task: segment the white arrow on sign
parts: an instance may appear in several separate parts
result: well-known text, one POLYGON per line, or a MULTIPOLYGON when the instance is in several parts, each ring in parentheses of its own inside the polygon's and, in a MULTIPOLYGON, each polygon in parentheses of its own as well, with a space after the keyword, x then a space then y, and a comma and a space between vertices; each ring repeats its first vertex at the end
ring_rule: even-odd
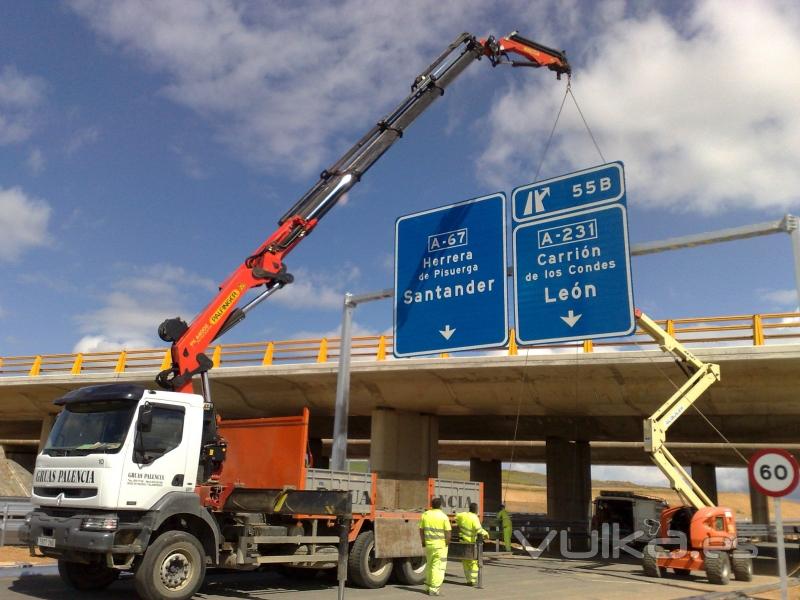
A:
POLYGON ((567 316, 562 316, 560 317, 570 328, 574 326, 578 321, 581 318, 582 314, 574 314, 573 310, 569 310, 567 316))
POLYGON ((451 329, 449 324, 446 324, 444 330, 440 330, 439 333, 447 340, 449 340, 455 332, 457 330, 454 328, 451 329))

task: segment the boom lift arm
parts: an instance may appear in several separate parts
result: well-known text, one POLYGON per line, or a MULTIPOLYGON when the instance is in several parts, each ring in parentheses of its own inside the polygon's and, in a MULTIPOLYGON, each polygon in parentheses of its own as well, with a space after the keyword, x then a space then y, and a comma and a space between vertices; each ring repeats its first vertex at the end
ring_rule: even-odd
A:
POLYGON ((396 108, 373 127, 333 165, 322 172, 316 184, 304 194, 280 220, 277 228, 220 286, 218 294, 189 324, 179 318, 166 319, 157 330, 161 339, 171 343, 171 367, 159 373, 155 381, 165 389, 191 393, 193 376, 206 373, 214 364, 205 353, 206 348, 217 338, 242 320, 251 309, 293 280, 284 263, 284 257, 315 228, 318 222, 390 147, 413 121, 444 93, 446 87, 472 63, 486 56, 492 65, 508 64, 515 66, 545 67, 557 73, 570 75, 570 66, 564 53, 525 39, 515 32, 502 39, 491 37, 479 40, 467 33, 462 34, 415 80, 410 93, 396 108), (241 308, 236 307, 248 290, 264 285, 261 292, 241 308), (515 62, 509 59, 509 52, 521 56, 524 60, 515 62))
POLYGON ((635 313, 637 324, 658 343, 662 351, 671 353, 679 366, 689 379, 662 405, 644 422, 644 450, 650 454, 652 460, 667 477, 672 486, 684 503, 697 509, 716 506, 709 498, 669 451, 665 446, 667 430, 711 385, 720 380, 720 365, 702 362, 672 336, 646 315, 637 309, 635 313))

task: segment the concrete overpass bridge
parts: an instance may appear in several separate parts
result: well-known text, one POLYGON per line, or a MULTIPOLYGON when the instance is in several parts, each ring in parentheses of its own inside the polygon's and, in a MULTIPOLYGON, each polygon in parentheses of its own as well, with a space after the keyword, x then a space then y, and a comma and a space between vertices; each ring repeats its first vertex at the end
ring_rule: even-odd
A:
MULTIPOLYGON (((641 335, 623 340, 531 349, 512 347, 488 353, 395 360, 390 358, 392 339, 388 336, 354 338, 350 401, 351 457, 369 457, 374 471, 393 477, 425 477, 436 473, 438 459, 470 460, 474 477, 486 481, 490 503, 498 501, 501 460, 546 462, 553 485, 552 503, 570 514, 588 500, 589 464, 649 464, 642 448, 642 421, 685 380, 672 360, 641 335)), ((800 313, 771 314, 670 320, 662 323, 704 360, 721 364, 722 379, 698 403, 699 412, 686 413, 670 431, 671 447, 682 461, 693 464, 695 476, 714 490, 714 465, 744 466, 741 455, 747 456, 765 444, 800 449, 800 313), (736 451, 712 429, 722 431, 736 451)), ((225 418, 294 414, 308 406, 312 413, 312 435, 318 455, 331 435, 337 371, 339 340, 329 339, 222 345, 213 348, 212 395, 225 418)), ((149 385, 168 357, 164 348, 98 354, 3 357, 0 366, 0 442, 11 457, 29 458, 52 422, 54 398, 75 387, 120 381, 149 385)))

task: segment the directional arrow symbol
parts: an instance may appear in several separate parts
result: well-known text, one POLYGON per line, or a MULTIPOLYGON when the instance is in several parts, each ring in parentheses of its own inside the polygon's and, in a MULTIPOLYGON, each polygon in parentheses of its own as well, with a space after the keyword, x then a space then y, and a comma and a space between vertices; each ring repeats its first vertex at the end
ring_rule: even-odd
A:
POLYGON ((581 318, 582 314, 574 314, 573 310, 569 310, 567 316, 562 316, 560 317, 570 328, 574 326, 578 321, 581 318))
POLYGON ((454 328, 451 329, 449 324, 445 325, 445 326, 444 330, 440 330, 439 333, 446 339, 444 340, 449 340, 455 332, 457 330, 454 328))

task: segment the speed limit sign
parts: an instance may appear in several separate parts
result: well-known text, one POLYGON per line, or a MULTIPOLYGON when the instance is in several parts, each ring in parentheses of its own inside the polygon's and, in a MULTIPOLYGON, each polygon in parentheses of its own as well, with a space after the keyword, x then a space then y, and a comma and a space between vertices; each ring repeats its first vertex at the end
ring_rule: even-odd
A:
POLYGON ((758 452, 751 457, 748 467, 749 479, 756 488, 764 494, 773 497, 780 497, 790 494, 797 486, 800 479, 800 469, 797 461, 792 454, 782 449, 766 449, 758 452))

